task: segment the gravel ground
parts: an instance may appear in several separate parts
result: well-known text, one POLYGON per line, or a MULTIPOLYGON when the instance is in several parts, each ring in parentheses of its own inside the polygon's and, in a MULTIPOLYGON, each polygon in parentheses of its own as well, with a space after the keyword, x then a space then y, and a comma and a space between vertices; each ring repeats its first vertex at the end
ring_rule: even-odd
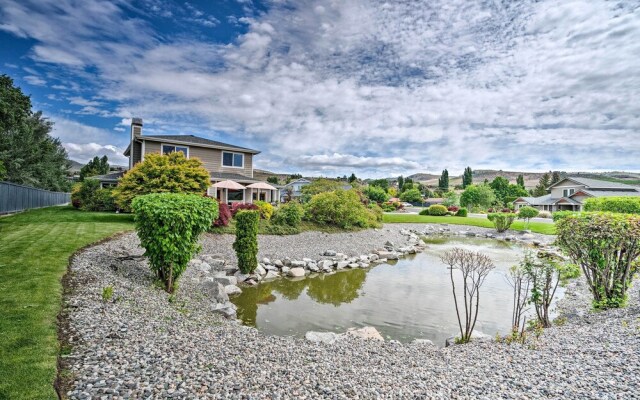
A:
MULTIPOLYGON (((64 311, 67 323, 63 333, 73 348, 62 362, 71 377, 67 394, 70 398, 240 398, 248 399, 377 398, 583 398, 604 399, 640 397, 640 311, 637 288, 631 289, 630 304, 626 309, 596 313, 588 312, 588 299, 584 283, 573 283, 566 298, 562 302, 562 308, 570 317, 564 325, 547 329, 541 337, 523 346, 489 342, 480 342, 443 349, 425 345, 369 341, 351 337, 331 345, 284 337, 269 336, 209 313, 210 303, 196 292, 198 273, 190 268, 182 276, 178 295, 172 297, 154 287, 135 234, 125 234, 113 240, 90 248, 78 254, 72 262, 70 284, 73 289, 65 296, 64 311), (103 301, 102 291, 107 285, 114 288, 113 300, 103 301)), ((400 240, 396 226, 386 225, 383 231, 328 235, 307 233, 294 237, 260 237, 261 256, 297 258, 328 249, 354 254, 368 251, 387 240, 400 240)), ((204 239, 203 252, 231 255, 231 237, 217 237, 204 239)))

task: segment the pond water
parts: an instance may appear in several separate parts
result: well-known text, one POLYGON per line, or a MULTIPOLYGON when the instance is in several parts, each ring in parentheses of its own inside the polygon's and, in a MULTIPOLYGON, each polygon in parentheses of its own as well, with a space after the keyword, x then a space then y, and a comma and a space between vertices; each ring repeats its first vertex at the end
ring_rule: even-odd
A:
MULTIPOLYGON (((512 290, 506 279, 508 269, 522 258, 525 248, 496 240, 468 238, 448 238, 444 239, 431 239, 425 252, 398 261, 394 264, 381 264, 369 269, 342 270, 328 275, 323 274, 298 280, 282 279, 260 284, 254 287, 245 287, 242 294, 231 299, 238 308, 238 317, 244 324, 255 327, 267 334, 303 337, 307 331, 329 331, 341 333, 352 327, 374 326, 386 338, 407 342, 417 338, 431 339, 436 345, 443 345, 446 339, 459 331, 448 269, 439 259, 440 254, 455 247, 481 252, 491 258, 496 267, 487 277, 481 289, 480 308, 476 329, 491 336, 497 333, 506 334, 511 330, 512 290)), ((562 295, 563 289, 558 288, 556 299, 562 295)))

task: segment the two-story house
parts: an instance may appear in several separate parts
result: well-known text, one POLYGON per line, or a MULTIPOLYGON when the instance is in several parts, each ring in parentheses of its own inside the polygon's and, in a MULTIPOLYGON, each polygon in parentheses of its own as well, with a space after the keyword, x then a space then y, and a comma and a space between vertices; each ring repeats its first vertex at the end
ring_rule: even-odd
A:
POLYGON ((640 188, 626 184, 579 177, 568 177, 552 185, 547 189, 551 192, 546 195, 538 197, 521 197, 515 200, 514 205, 516 209, 525 206, 531 206, 541 210, 553 212, 558 211, 581 211, 585 199, 592 197, 640 196, 640 188))
MULTIPOLYGON (((181 152, 188 158, 198 158, 209 172, 211 179, 211 185, 206 193, 227 203, 240 202, 250 202, 259 199, 269 202, 277 201, 277 189, 265 183, 253 178, 253 158, 259 151, 216 141, 192 135, 142 135, 143 124, 141 118, 133 118, 131 123, 130 142, 124 154, 129 160, 129 168, 144 160, 146 155, 153 153, 166 154, 174 152, 181 152)), ((102 186, 114 185, 125 172, 119 172, 95 177, 100 181, 102 186)))

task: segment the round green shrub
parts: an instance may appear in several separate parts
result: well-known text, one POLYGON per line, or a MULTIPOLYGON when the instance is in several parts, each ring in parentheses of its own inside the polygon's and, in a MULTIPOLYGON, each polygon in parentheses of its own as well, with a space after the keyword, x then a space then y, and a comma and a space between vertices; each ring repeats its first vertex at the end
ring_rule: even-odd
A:
POLYGON ((448 210, 446 206, 438 204, 435 204, 428 207, 428 214, 434 216, 444 216, 448 214, 448 210))
POLYGON ((499 233, 504 232, 508 230, 515 219, 517 214, 511 213, 491 213, 487 215, 488 219, 493 222, 494 226, 499 233))
POLYGON ((257 256, 258 252, 258 243, 257 238, 260 216, 260 212, 256 210, 239 210, 235 217, 236 221, 236 238, 232 246, 236 252, 239 270, 244 274, 248 274, 253 273, 258 264, 257 256))
POLYGON ((269 203, 262 201, 255 201, 254 203, 258 208, 260 213, 260 217, 265 220, 270 220, 274 212, 274 210, 273 206, 269 203))
POLYGON ((275 215, 273 217, 272 222, 277 225, 284 225, 292 227, 297 227, 299 226, 304 214, 304 209, 297 201, 291 201, 282 205, 275 211, 275 215))
POLYGON ((186 269, 188 263, 199 249, 198 238, 211 225, 211 221, 217 218, 218 212, 218 204, 212 199, 197 195, 170 193, 157 193, 135 197, 131 204, 138 236, 149 260, 150 267, 162 282, 168 292, 173 292, 175 282, 186 269))
POLYGON ((379 226, 374 212, 368 209, 360 200, 359 194, 352 190, 337 190, 332 192, 327 192, 314 195, 306 205, 305 210, 305 218, 311 221, 321 224, 334 225, 345 229, 375 227, 379 226))
POLYGON ((465 207, 461 208, 456 212, 455 216, 462 217, 467 217, 468 215, 468 211, 465 207))

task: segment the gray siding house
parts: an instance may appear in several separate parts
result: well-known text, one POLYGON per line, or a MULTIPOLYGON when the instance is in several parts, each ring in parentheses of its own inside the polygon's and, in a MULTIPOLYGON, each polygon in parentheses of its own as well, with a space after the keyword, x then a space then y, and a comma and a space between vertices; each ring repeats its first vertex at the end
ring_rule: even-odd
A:
POLYGON ((587 198, 598 197, 640 196, 640 188, 626 184, 579 177, 568 177, 549 187, 550 193, 546 195, 538 197, 521 197, 515 200, 514 205, 516 209, 525 206, 531 206, 541 210, 553 212, 558 211, 582 211, 583 203, 587 198))

